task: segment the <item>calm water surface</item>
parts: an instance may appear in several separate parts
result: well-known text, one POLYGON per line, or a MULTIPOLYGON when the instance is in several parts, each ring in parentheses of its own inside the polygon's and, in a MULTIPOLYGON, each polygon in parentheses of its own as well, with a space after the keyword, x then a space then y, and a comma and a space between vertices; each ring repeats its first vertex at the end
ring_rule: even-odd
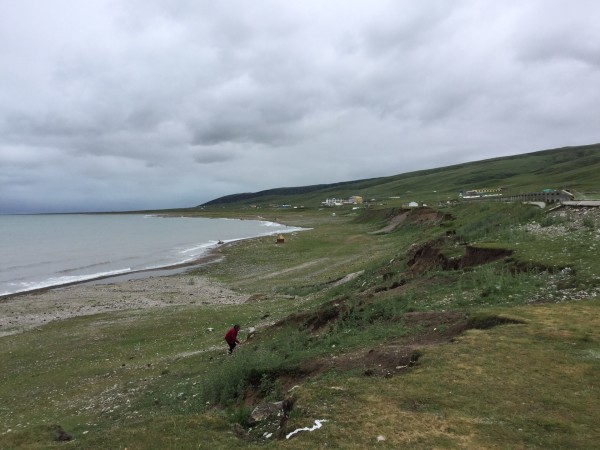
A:
POLYGON ((264 221, 150 216, 120 214, 116 215, 30 215, 0 216, 0 295, 24 291, 142 270, 174 265, 195 260, 204 254, 220 240, 226 242, 259 236, 297 231, 301 229, 264 221))

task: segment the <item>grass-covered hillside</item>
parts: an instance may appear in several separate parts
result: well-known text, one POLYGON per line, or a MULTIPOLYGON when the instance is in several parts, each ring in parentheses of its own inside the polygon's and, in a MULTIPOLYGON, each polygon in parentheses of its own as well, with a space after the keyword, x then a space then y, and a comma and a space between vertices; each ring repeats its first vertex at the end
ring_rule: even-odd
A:
MULTIPOLYGON (((245 208, 219 208, 219 215, 263 217, 308 229, 288 235, 280 245, 271 236, 220 247, 223 260, 175 276, 187 287, 185 292, 163 291, 166 300, 173 299, 173 307, 102 313, 63 320, 0 338, 0 449, 226 449, 230 448, 345 449, 383 448, 514 449, 595 449, 600 441, 600 211, 596 209, 558 209, 551 211, 516 203, 456 203, 439 208, 404 209, 388 205, 356 210, 351 207, 251 211, 245 208), (246 297, 242 305, 198 301, 192 290, 205 276, 246 297), (222 338, 232 323, 240 323, 242 344, 229 356, 222 338), (60 442, 62 430, 72 439, 60 442)), ((588 163, 576 164, 566 158, 569 150, 528 155, 517 164, 504 159, 445 169, 444 176, 434 171, 391 179, 381 195, 419 185, 450 192, 463 185, 458 174, 475 177, 527 164, 534 174, 537 158, 558 157, 539 185, 568 184, 574 191, 599 191, 598 172, 588 172, 599 148, 581 149, 588 163)), ((115 284, 114 292, 126 302, 132 293, 115 284)), ((467 187, 489 184, 490 176, 467 187)), ((217 215, 210 209, 189 214, 217 215)), ((510 179, 527 179, 524 171, 510 179)), ((523 180, 522 190, 534 188, 523 180)))
POLYGON ((209 208, 223 205, 236 206, 282 204, 302 205, 306 207, 318 205, 328 197, 345 198, 358 194, 366 199, 373 198, 380 202, 394 203, 398 196, 397 203, 413 201, 438 202, 457 198, 460 191, 487 188, 503 188, 505 193, 539 192, 543 189, 567 189, 575 194, 579 199, 592 198, 600 198, 600 144, 584 146, 569 147, 480 161, 380 178, 369 179, 332 184, 272 189, 255 193, 234 194, 207 202, 204 206, 209 208))

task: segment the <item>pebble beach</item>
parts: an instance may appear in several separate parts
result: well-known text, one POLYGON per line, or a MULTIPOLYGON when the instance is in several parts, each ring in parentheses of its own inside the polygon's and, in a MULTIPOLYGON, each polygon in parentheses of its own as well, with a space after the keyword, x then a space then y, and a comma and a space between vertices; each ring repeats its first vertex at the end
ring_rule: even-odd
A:
POLYGON ((219 283, 200 276, 182 275, 167 276, 154 277, 104 284, 81 284, 9 296, 0 298, 0 337, 27 331, 55 321, 80 316, 117 311, 172 307, 178 305, 209 304, 242 304, 248 297, 232 290, 219 283))

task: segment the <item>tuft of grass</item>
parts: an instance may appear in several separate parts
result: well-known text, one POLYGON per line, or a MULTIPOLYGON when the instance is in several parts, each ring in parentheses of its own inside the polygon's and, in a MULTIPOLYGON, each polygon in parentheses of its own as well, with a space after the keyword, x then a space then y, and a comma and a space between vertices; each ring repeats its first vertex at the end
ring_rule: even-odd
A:
POLYGON ((245 428, 249 427, 252 410, 251 408, 241 405, 235 407, 231 406, 227 408, 228 418, 229 421, 234 424, 238 424, 245 428))
POLYGON ((249 386, 260 386, 265 377, 269 377, 269 372, 281 369, 282 359, 279 354, 262 350, 254 351, 246 349, 245 351, 240 348, 213 371, 203 381, 199 395, 202 401, 212 404, 229 404, 242 401, 249 386))

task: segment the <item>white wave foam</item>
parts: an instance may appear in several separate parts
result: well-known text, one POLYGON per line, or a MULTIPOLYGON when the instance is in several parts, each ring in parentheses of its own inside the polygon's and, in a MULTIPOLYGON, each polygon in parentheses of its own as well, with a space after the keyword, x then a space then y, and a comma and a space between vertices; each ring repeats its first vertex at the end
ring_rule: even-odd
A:
POLYGON ((45 288, 58 286, 101 278, 124 274, 132 271, 130 267, 125 269, 110 271, 78 276, 72 276, 52 277, 46 280, 29 282, 12 283, 15 287, 16 290, 12 290, 1 294, 0 295, 7 295, 45 288))
POLYGON ((269 221, 260 221, 260 225, 262 226, 269 227, 283 227, 285 226, 278 223, 269 221))
POLYGON ((178 253, 183 254, 188 254, 194 252, 201 251, 201 254, 202 253, 218 244, 218 241, 213 240, 206 243, 201 244, 193 247, 182 250, 178 253))

